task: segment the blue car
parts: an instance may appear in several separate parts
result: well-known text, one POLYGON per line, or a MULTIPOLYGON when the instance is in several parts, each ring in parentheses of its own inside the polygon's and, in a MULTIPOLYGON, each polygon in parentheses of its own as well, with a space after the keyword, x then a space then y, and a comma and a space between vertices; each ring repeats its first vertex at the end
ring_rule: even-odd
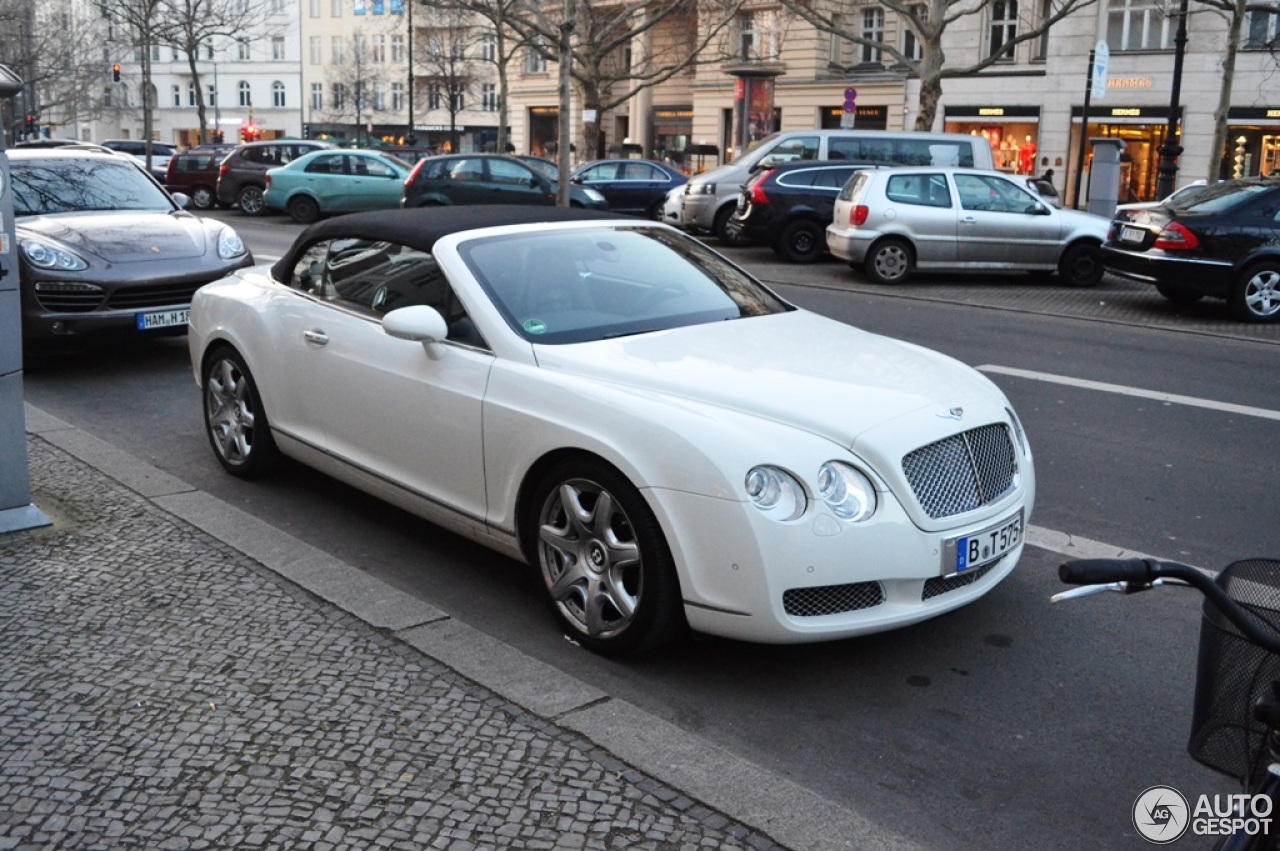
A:
POLYGON ((682 172, 667 164, 649 160, 615 159, 591 162, 579 166, 572 174, 572 182, 598 191, 605 197, 611 210, 660 220, 668 192, 675 187, 684 185, 688 179, 682 172))
POLYGON ((349 150, 327 149, 306 154, 284 165, 267 171, 264 201, 269 210, 287 213, 296 223, 309 224, 324 216, 342 213, 396 208, 400 206, 404 182, 413 167, 394 156, 374 150, 349 150))

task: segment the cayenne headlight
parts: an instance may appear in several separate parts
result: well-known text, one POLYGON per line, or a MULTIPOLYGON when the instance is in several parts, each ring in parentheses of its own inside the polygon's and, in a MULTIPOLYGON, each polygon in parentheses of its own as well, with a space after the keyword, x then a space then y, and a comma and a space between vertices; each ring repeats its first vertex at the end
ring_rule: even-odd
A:
POLYGON ((848 464, 833 461, 822 464, 817 477, 817 495, 837 518, 852 522, 858 522, 868 518, 876 511, 877 499, 873 484, 866 475, 848 464))
POLYGON ((747 473, 744 484, 747 495, 751 502, 769 518, 780 521, 791 521, 802 515, 807 507, 807 500, 803 486, 792 475, 777 467, 763 465, 754 467, 747 473))
POLYGON ((20 244, 24 255, 31 264, 42 269, 71 272, 84 270, 88 268, 88 263, 81 257, 67 250, 43 241, 32 239, 23 239, 20 244))
POLYGON ((221 259, 228 260, 244 255, 248 249, 234 229, 224 228, 219 232, 218 243, 218 254, 221 259))

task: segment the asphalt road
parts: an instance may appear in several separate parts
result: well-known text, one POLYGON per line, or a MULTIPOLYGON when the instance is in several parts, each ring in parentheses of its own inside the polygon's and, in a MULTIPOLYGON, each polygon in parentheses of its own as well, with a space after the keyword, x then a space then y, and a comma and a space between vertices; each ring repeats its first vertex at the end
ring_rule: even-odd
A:
MULTIPOLYGON (((26 398, 43 409, 418 596, 528 653, 848 806, 925 846, 940 848, 1130 848, 1142 845, 1130 822, 1132 802, 1146 787, 1166 783, 1189 795, 1237 790, 1186 757, 1199 613, 1194 594, 1172 591, 1123 598, 1112 594, 1050 607, 1060 553, 1032 545, 1014 575, 978 604, 911 629, 849 641, 793 647, 763 647, 699 636, 667 652, 628 662, 604 661, 558 636, 531 571, 300 467, 290 466, 268 481, 248 484, 221 473, 204 438, 184 341, 170 341, 28 370, 26 398)), ((1097 290, 1075 291, 1024 276, 970 280, 930 279, 885 292, 833 262, 802 268, 780 266, 766 250, 731 251, 794 302, 855 324, 936 348, 987 371, 1019 410, 1036 453, 1039 496, 1031 522, 1047 546, 1094 543, 1217 567, 1238 556, 1280 553, 1272 499, 1280 473, 1275 447, 1280 407, 1280 329, 1233 326, 1212 303, 1179 313, 1149 293, 1109 280, 1097 290)), ((260 257, 278 255, 298 229, 277 219, 256 222, 225 212, 260 257)))

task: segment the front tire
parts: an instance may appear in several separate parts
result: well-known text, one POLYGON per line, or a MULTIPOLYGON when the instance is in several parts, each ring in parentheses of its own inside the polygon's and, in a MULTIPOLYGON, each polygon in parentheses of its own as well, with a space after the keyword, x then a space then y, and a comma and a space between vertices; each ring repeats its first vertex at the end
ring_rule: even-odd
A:
POLYGON ((1101 282, 1105 270, 1102 261, 1101 246, 1091 243, 1076 243, 1067 247, 1060 259, 1058 269, 1059 276, 1068 285, 1074 287, 1092 287, 1101 282))
POLYGON ((525 522, 525 537, 532 561, 539 569, 554 613, 569 637, 593 651, 608 656, 624 655, 657 646, 673 639, 685 626, 680 604, 679 584, 672 557, 657 519, 638 490, 619 472, 596 459, 563 460, 545 473, 535 487, 525 522))
POLYGON ((201 210, 206 210, 213 209, 216 205, 216 199, 214 191, 208 187, 199 186, 193 188, 191 192, 191 206, 196 209, 201 210))
POLYGON ((266 211, 263 188, 255 185, 248 185, 238 191, 236 201, 242 214, 250 216, 263 216, 266 211))
POLYGON ((876 243, 864 259, 864 273, 875 283, 888 285, 902 283, 908 278, 912 270, 913 260, 911 250, 907 243, 899 239, 889 238, 876 243))
POLYGON ((1231 312, 1238 320, 1253 323, 1272 323, 1280 321, 1280 262, 1273 260, 1265 260, 1246 269, 1232 291, 1230 298, 1231 312))
POLYGON ((229 346, 222 346, 214 351, 207 360, 203 375, 204 401, 203 408, 207 434, 217 460, 228 473, 243 478, 256 478, 271 469, 278 461, 279 453, 270 432, 270 427, 256 384, 241 355, 229 346))
POLYGON ((792 263, 805 264, 817 261, 825 254, 825 230, 816 222, 806 219, 798 219, 786 225, 780 233, 776 247, 777 253, 785 260, 792 263))

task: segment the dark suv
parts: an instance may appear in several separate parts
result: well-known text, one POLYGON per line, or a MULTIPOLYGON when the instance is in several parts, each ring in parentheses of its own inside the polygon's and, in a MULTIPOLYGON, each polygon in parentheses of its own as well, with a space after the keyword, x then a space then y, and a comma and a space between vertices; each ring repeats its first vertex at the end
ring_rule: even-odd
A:
POLYGON ((751 244, 771 246, 784 260, 795 263, 809 263, 821 258, 826 252, 825 229, 832 220, 834 203, 843 186, 856 171, 875 167, 844 161, 803 161, 760 168, 742 187, 736 211, 728 224, 730 228, 751 244))
POLYGON ((240 145, 224 158, 220 164, 216 190, 217 203, 226 206, 237 205, 242 213, 257 217, 267 212, 263 198, 266 170, 287 164, 303 154, 333 146, 326 142, 294 139, 251 142, 240 145))
MULTIPOLYGON (((406 181, 402 203, 405 208, 438 205, 505 204, 553 206, 556 202, 557 183, 516 157, 496 154, 457 154, 425 158, 419 161, 406 181)), ((609 209, 605 197, 595 190, 570 184, 570 206, 591 209, 609 209)))
POLYGON ((194 147, 170 158, 164 181, 167 188, 172 192, 180 192, 189 196, 191 208, 202 210, 212 209, 216 204, 216 189, 221 161, 236 146, 211 144, 194 147))

